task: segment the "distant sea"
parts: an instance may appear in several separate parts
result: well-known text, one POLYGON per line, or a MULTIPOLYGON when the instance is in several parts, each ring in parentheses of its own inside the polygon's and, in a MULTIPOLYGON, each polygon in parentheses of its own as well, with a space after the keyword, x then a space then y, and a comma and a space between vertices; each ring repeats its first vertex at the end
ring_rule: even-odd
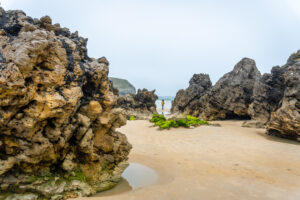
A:
MULTIPOLYGON (((174 97, 172 96, 159 96, 157 100, 156 99, 156 104, 157 108, 160 108, 161 110, 161 102, 163 98, 165 102, 165 104, 164 109, 166 110, 170 110, 171 108, 172 102, 174 99, 174 97)), ((165 114, 168 114, 168 112, 165 112, 165 114)), ((160 111, 159 113, 161 113, 160 111)))

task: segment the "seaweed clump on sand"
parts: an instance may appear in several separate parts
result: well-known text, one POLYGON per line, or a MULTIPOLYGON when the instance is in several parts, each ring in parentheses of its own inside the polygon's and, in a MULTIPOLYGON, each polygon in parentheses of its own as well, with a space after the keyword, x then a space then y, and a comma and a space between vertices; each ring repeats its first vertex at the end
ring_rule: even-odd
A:
POLYGON ((188 115, 184 118, 178 118, 170 119, 166 119, 164 115, 154 114, 153 113, 152 119, 149 121, 154 123, 154 126, 157 126, 162 129, 170 129, 171 127, 176 128, 181 127, 190 128, 191 126, 195 127, 196 126, 205 125, 209 125, 209 123, 207 121, 201 120, 199 118, 188 115))

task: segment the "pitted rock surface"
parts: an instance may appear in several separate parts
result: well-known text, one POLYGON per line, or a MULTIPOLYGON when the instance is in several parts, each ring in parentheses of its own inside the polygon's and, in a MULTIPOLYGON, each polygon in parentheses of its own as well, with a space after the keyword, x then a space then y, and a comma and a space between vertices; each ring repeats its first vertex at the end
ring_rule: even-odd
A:
POLYGON ((33 19, 21 11, 4 11, 1 7, 0 12, 0 191, 1 197, 11 198, 10 192, 20 195, 29 192, 29 197, 65 199, 69 197, 87 196, 99 191, 110 188, 120 180, 122 171, 126 168, 128 156, 131 146, 124 135, 115 130, 126 123, 126 118, 122 109, 114 108, 117 98, 113 93, 108 78, 108 63, 105 58, 96 59, 87 57, 86 39, 78 36, 78 32, 72 33, 66 28, 61 28, 59 24, 52 24, 51 18, 47 16, 40 19, 33 19))

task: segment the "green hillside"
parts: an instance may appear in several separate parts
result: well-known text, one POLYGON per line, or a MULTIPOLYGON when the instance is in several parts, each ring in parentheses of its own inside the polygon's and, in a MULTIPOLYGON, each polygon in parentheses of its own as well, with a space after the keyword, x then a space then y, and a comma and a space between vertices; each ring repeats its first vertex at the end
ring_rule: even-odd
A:
POLYGON ((109 77, 109 80, 111 80, 113 84, 113 87, 118 89, 119 91, 119 95, 122 96, 127 95, 125 94, 131 93, 135 94, 136 92, 136 90, 134 86, 128 81, 124 79, 117 78, 111 77, 109 77))

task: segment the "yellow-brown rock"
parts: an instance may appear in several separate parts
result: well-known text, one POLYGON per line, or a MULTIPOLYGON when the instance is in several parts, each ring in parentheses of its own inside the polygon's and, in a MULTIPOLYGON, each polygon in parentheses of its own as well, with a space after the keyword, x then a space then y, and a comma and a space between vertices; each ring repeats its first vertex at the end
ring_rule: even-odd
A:
POLYGON ((5 11, 0 7, 0 200, 2 194, 17 193, 30 193, 37 198, 49 199, 53 196, 57 199, 65 199, 69 197, 87 196, 116 184, 121 177, 121 173, 125 168, 131 146, 124 135, 114 130, 127 122, 122 110, 113 109, 117 98, 113 93, 108 78, 108 62, 105 58, 97 59, 88 57, 86 45, 87 39, 78 36, 78 32, 72 33, 66 28, 61 28, 59 24, 52 25, 52 19, 48 16, 43 17, 39 20, 28 17, 23 11, 5 11), (91 182, 85 170, 89 165, 93 165, 93 171, 102 175, 91 182))

